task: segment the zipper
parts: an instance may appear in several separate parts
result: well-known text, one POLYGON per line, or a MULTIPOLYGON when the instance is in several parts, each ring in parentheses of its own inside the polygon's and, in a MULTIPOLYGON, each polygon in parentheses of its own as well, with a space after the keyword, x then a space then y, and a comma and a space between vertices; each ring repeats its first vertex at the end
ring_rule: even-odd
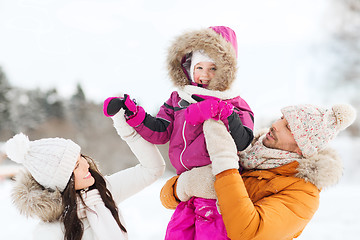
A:
POLYGON ((185 119, 182 131, 182 135, 184 143, 184 148, 181 153, 180 156, 180 162, 183 167, 187 170, 191 170, 187 168, 183 162, 183 161, 182 157, 185 150, 186 150, 187 144, 185 136, 185 129, 186 121, 185 119))

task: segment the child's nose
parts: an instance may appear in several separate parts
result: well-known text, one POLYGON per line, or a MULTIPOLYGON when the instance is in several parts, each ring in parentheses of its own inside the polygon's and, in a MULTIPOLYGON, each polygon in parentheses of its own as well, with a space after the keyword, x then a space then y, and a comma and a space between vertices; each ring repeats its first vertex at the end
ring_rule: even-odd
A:
POLYGON ((205 70, 202 72, 202 76, 208 76, 209 75, 209 71, 207 70, 205 70))

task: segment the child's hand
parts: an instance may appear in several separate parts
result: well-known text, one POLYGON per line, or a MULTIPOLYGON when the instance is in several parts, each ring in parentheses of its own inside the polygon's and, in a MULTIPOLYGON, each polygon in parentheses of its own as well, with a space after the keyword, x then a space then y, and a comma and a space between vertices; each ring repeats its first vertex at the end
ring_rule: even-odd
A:
POLYGON ((131 99, 129 95, 125 94, 124 93, 124 98, 118 97, 111 97, 107 99, 104 101, 103 110, 105 116, 110 117, 114 116, 119 110, 123 108, 125 110, 125 114, 126 120, 129 125, 133 127, 140 125, 141 123, 145 118, 146 113, 142 107, 136 105, 136 103, 132 100, 131 99))
POLYGON ((136 115, 138 110, 137 107, 136 102, 130 98, 131 97, 127 94, 124 94, 123 102, 124 106, 123 107, 125 111, 125 114, 127 118, 131 118, 131 116, 136 115))
POLYGON ((110 117, 114 116, 119 110, 123 108, 125 110, 125 114, 127 117, 131 117, 133 115, 137 112, 137 108, 136 103, 132 100, 131 100, 129 95, 124 93, 124 97, 110 97, 105 100, 103 106, 103 111, 105 116, 110 117))
POLYGON ((106 117, 111 117, 115 115, 121 108, 124 108, 124 102, 122 98, 116 97, 109 97, 104 101, 103 108, 103 112, 106 117))
POLYGON ((209 96, 197 95, 192 95, 192 98, 200 102, 192 104, 185 110, 185 118, 188 123, 192 125, 197 125, 201 124, 206 120, 210 119, 219 120, 224 120, 232 114, 234 108, 232 104, 223 101, 218 98, 209 96))

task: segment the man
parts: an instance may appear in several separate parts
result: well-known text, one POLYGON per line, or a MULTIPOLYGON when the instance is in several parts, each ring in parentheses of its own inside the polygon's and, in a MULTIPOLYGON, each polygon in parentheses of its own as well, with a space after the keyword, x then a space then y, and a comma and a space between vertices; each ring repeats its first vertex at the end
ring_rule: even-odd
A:
POLYGON ((283 116, 273 124, 268 132, 258 134, 250 147, 238 157, 233 141, 222 123, 211 120, 204 121, 204 131, 208 152, 212 161, 212 166, 197 168, 169 180, 162 189, 161 196, 164 207, 173 208, 179 200, 186 201, 193 196, 207 198, 217 198, 219 209, 222 215, 229 238, 234 240, 239 239, 292 239, 298 237, 318 209, 319 203, 319 194, 322 188, 337 184, 342 174, 342 164, 336 152, 328 147, 328 143, 342 130, 351 125, 355 118, 355 110, 347 105, 336 105, 329 109, 308 105, 289 106, 281 110, 283 116), (241 166, 238 171, 238 160, 241 166))

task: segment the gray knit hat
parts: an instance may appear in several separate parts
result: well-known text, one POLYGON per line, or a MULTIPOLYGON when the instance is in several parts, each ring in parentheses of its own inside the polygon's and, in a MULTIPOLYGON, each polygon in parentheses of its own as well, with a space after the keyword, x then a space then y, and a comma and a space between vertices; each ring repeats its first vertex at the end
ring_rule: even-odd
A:
POLYGON ((22 133, 21 133, 8 140, 5 146, 6 153, 11 160, 24 165, 24 167, 28 170, 38 183, 47 188, 55 190, 57 189, 62 192, 65 189, 73 171, 80 154, 81 147, 69 139, 57 138, 46 138, 34 141, 30 141, 28 137, 22 133))
POLYGON ((304 157, 308 158, 316 154, 321 150, 327 147, 329 141, 333 139, 340 131, 345 129, 354 122, 356 115, 356 111, 352 106, 345 104, 338 104, 329 109, 317 106, 306 104, 308 105, 298 105, 286 107, 281 110, 290 127, 292 133, 304 157))

